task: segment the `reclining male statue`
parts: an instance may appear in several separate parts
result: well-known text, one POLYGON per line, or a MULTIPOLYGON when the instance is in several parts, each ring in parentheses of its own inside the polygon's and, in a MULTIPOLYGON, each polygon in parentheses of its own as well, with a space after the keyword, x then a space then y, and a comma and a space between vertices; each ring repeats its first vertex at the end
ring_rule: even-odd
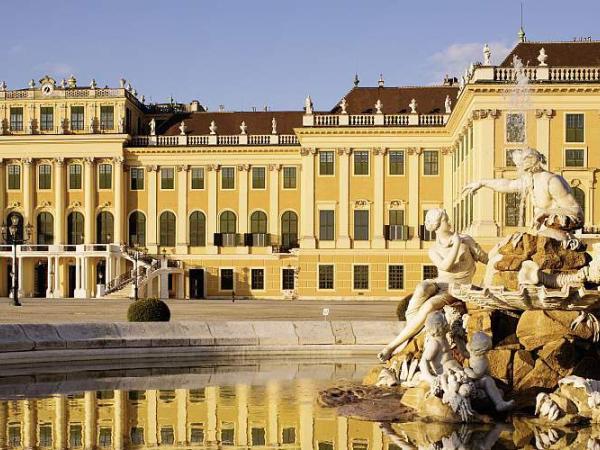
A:
POLYGON ((488 256, 470 236, 459 234, 453 231, 447 214, 445 210, 436 208, 428 211, 425 218, 425 226, 427 230, 436 233, 436 239, 429 251, 429 257, 438 270, 437 278, 423 281, 418 284, 407 307, 406 314, 406 324, 401 333, 378 354, 378 358, 383 362, 387 360, 421 330, 429 313, 440 310, 446 305, 453 304, 457 300, 448 293, 449 285, 454 284, 471 284, 476 268, 476 262, 488 263, 488 256))

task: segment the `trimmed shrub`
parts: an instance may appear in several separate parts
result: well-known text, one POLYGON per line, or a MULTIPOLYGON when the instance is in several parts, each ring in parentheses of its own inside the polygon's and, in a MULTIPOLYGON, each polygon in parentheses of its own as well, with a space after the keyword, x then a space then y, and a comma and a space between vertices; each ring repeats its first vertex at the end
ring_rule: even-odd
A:
POLYGON ((412 294, 411 294, 401 299, 397 306, 396 311, 397 316, 400 321, 406 321, 406 312, 409 302, 412 297, 412 294))
POLYGON ((146 299, 139 299, 130 305, 127 312, 127 318, 129 322, 169 322, 171 314, 168 305, 164 302, 155 298, 148 298, 146 299))

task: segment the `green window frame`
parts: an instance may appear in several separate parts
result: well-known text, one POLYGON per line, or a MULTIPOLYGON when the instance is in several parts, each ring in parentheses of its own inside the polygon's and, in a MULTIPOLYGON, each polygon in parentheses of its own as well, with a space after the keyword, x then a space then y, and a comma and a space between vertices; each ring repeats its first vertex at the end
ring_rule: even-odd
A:
POLYGON ((251 214, 250 220, 250 232, 253 234, 267 234, 267 215, 262 211, 256 211, 251 214))
POLYGON ((335 210, 319 210, 319 240, 324 241, 333 241, 335 238, 335 210))
POLYGON ((405 175, 405 154, 403 150, 393 150, 389 152, 389 175, 405 175))
POLYGON ((353 290, 369 290, 369 265, 353 265, 353 290))
POLYGON ((82 437, 82 425, 78 424, 71 424, 69 427, 69 448, 80 448, 83 446, 82 437))
POLYGON ((190 246, 201 247, 206 246, 206 216, 200 211, 194 211, 190 216, 189 221, 190 230, 189 228, 190 237, 190 246))
POLYGON ((82 164, 69 164, 69 190, 78 190, 82 188, 82 164))
POLYGON ((100 106, 100 127, 101 131, 110 130, 114 130, 114 106, 100 106))
POLYGON ((18 132, 23 131, 24 118, 23 113, 23 107, 10 107, 10 130, 14 132, 18 132))
POLYGON ((369 210, 354 210, 354 241, 369 241, 369 210))
POLYGON ((573 196, 581 208, 583 215, 584 219, 585 217, 586 201, 585 197, 585 193, 582 188, 576 187, 572 187, 573 196))
POLYGON ((48 190, 52 188, 52 166, 48 164, 42 164, 38 166, 38 190, 48 190))
POLYGON ((175 171, 174 167, 162 167, 160 170, 161 186, 161 190, 173 190, 175 187, 175 171))
POLYGON ((112 164, 103 163, 98 165, 99 179, 99 189, 108 189, 106 190, 112 189, 112 168, 113 170, 112 164))
POLYGON ((235 167, 221 167, 221 189, 226 190, 231 190, 235 189, 235 167))
POLYGON ((388 266, 388 290, 404 290, 404 266, 395 264, 388 266))
POLYGON ((369 175, 369 151, 360 150, 358 151, 354 151, 353 157, 354 159, 354 175, 369 175))
POLYGON ((144 167, 131 167, 130 170, 130 190, 135 191, 140 190, 144 190, 144 167))
POLYGON ((296 189, 297 185, 297 172, 296 167, 283 167, 283 189, 296 189))
POLYGON ((203 190, 205 187, 205 173, 203 167, 192 167, 191 172, 191 190, 203 190))
POLYGON ((69 245, 80 245, 84 243, 84 216, 80 212, 74 211, 69 214, 67 218, 67 240, 69 245))
POLYGON ((53 245, 53 238, 54 224, 53 215, 48 212, 40 212, 37 217, 37 244, 44 245, 53 245))
POLYGON ((298 217, 296 213, 292 211, 287 211, 282 214, 281 221, 281 246, 285 249, 296 248, 298 245, 298 217))
POLYGON ((565 149, 565 167, 584 167, 585 163, 585 149, 565 149))
POLYGON ((264 269, 260 268, 251 268, 251 290, 265 290, 265 273, 264 269))
POLYGON ((114 218, 113 214, 107 211, 102 211, 97 215, 96 220, 96 242, 99 244, 111 244, 114 236, 114 218))
POLYGON ((403 210, 389 210, 388 215, 389 226, 390 225, 404 225, 405 215, 405 211, 403 210))
POLYGON ((425 150, 423 153, 423 165, 424 175, 433 176, 439 175, 439 155, 438 151, 434 150, 425 150))
POLYGON ((325 175, 329 176, 334 174, 335 166, 334 168, 335 160, 335 155, 333 151, 319 151, 319 175, 325 175))
POLYGON ((138 211, 133 211, 129 217, 128 224, 128 239, 130 247, 144 247, 146 243, 146 216, 142 212, 138 211))
POLYGON ((318 266, 318 280, 319 290, 334 290, 334 280, 335 282, 334 273, 334 265, 327 264, 323 264, 318 266))
POLYGON ((83 106, 71 106, 70 114, 71 130, 78 131, 84 130, 85 124, 84 119, 85 121, 85 114, 83 106))
POLYGON ((232 234, 237 232, 237 218, 235 213, 231 211, 225 211, 221 213, 219 223, 220 227, 219 228, 220 233, 227 234, 232 234))
POLYGON ((583 113, 571 113, 565 115, 565 122, 566 134, 565 138, 566 142, 571 143, 580 143, 584 142, 584 130, 585 118, 583 113))
POLYGON ((159 244, 162 247, 174 247, 176 243, 176 217, 174 213, 170 211, 165 211, 160 215, 159 222, 160 237, 159 244))
POLYGON ((266 189, 266 167, 254 167, 250 170, 252 170, 252 189, 266 189))
POLYGON ((21 166, 16 164, 10 164, 7 166, 8 180, 8 190, 19 190, 21 187, 21 166))
POLYGON ((39 424, 39 448, 48 448, 52 447, 52 424, 39 424))
POLYGON ((54 127, 54 107, 40 107, 40 131, 52 131, 54 127))

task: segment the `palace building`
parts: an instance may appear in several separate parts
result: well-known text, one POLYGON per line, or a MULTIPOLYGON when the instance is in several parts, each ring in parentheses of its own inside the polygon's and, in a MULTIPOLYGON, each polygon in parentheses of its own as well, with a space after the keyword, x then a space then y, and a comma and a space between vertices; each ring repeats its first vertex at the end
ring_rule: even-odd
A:
POLYGON ((128 297, 136 279, 142 296, 181 298, 272 298, 383 299, 403 297, 422 279, 436 276, 426 252, 433 237, 423 227, 424 214, 431 208, 445 207, 457 229, 472 234, 486 249, 519 226, 519 196, 482 190, 473 195, 462 195, 463 186, 474 179, 516 176, 510 152, 531 145, 547 156, 549 169, 565 176, 584 210, 586 226, 580 232, 593 239, 600 216, 596 183, 600 152, 600 41, 529 42, 523 37, 500 65, 490 65, 490 49, 459 78, 448 78, 439 86, 389 87, 382 78, 374 87, 363 87, 358 81, 327 111, 314 110, 310 97, 299 111, 208 112, 197 100, 190 103, 147 104, 124 79, 118 88, 78 85, 74 76, 60 83, 48 76, 20 90, 0 85, 0 210, 3 224, 17 223, 17 236, 30 239, 17 246, 15 258, 9 235, 0 247, 0 295, 9 296, 14 266, 21 295, 44 297, 128 297), (512 65, 515 54, 524 62, 522 70, 512 65))

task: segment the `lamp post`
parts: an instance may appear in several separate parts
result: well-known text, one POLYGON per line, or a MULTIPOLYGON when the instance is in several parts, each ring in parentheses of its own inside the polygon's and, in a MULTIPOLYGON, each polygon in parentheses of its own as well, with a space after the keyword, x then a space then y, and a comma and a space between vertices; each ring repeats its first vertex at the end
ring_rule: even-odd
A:
POLYGON ((139 243, 137 235, 132 236, 132 242, 134 249, 133 255, 134 263, 134 300, 137 301, 139 297, 138 274, 138 263, 140 252, 145 251, 145 248, 139 247, 139 243))
POLYGON ((12 284, 11 288, 12 290, 13 306, 22 306, 18 297, 18 280, 17 257, 17 245, 26 243, 30 239, 33 226, 29 224, 24 227, 22 236, 18 236, 19 226, 19 217, 17 214, 13 214, 10 218, 10 225, 2 225, 1 230, 3 239, 13 247, 13 261, 11 275, 12 284))

